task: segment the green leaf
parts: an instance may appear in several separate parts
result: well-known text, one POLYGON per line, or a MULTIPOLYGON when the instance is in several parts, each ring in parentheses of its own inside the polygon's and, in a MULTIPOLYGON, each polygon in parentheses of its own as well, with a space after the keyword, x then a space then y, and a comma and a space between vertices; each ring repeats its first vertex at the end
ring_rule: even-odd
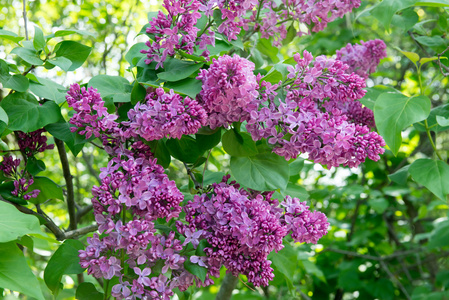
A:
POLYGON ((364 97, 363 98, 359 100, 362 104, 372 110, 374 110, 375 102, 379 96, 380 94, 388 92, 391 93, 395 93, 402 94, 397 90, 393 88, 381 85, 378 85, 373 87, 366 89, 366 93, 364 97))
POLYGON ((192 274, 196 276, 203 282, 205 281, 207 273, 207 268, 199 266, 198 264, 195 264, 191 262, 188 260, 187 259, 184 263, 184 266, 187 271, 192 274))
POLYGON ((446 195, 449 194, 449 165, 441 160, 436 161, 431 159, 418 159, 411 164, 409 168, 409 172, 414 180, 418 183, 424 186, 428 189, 439 198, 446 204, 446 195))
POLYGON ((2 201, 0 201, 0 243, 8 242, 15 240, 19 237, 28 234, 42 234, 40 227, 39 221, 36 217, 32 215, 28 215, 20 212, 12 205, 2 201))
POLYGON ((89 80, 88 85, 96 88, 103 98, 112 97, 114 102, 131 102, 131 92, 129 82, 125 78, 118 76, 98 75, 89 80))
POLYGON ((400 52, 406 56, 409 60, 413 62, 413 65, 414 63, 416 67, 417 66, 417 62, 420 60, 420 56, 417 53, 405 51, 399 50, 400 52))
POLYGON ((144 44, 146 43, 137 43, 132 46, 128 51, 125 56, 125 60, 130 64, 130 68, 132 68, 136 67, 138 62, 143 58, 146 57, 146 54, 140 52, 141 50, 149 48, 144 44))
POLYGON ((389 179, 392 181, 401 185, 406 185, 409 174, 409 169, 410 165, 406 165, 408 166, 405 166, 396 172, 392 174, 388 175, 389 179))
POLYGON ((60 289, 62 276, 65 274, 81 274, 84 270, 79 263, 78 251, 84 249, 84 245, 78 240, 68 239, 59 247, 50 259, 45 269, 44 274, 44 280, 47 286, 52 292, 55 295, 57 295, 60 289))
POLYGON ((23 37, 19 37, 18 35, 13 32, 7 30, 1 29, 0 30, 0 38, 10 40, 16 43, 17 43, 23 39, 23 37))
POLYGON ((395 156, 398 152, 402 142, 401 131, 416 122, 422 121, 427 118, 430 112, 431 104, 430 99, 425 96, 411 97, 410 98, 401 94, 383 93, 378 98, 375 103, 374 114, 376 124, 379 132, 385 140, 386 143, 390 148, 395 156))
POLYGON ((294 160, 289 163, 289 170, 290 176, 295 176, 299 174, 299 173, 303 168, 305 159, 298 157, 300 158, 298 158, 294 160))
POLYGON ((23 60, 28 63, 32 65, 37 65, 39 66, 44 64, 43 60, 40 59, 38 54, 36 50, 23 47, 16 47, 10 52, 17 55, 23 60))
POLYGON ((420 64, 423 65, 429 62, 433 61, 438 60, 438 57, 424 57, 426 58, 421 58, 419 61, 420 64))
POLYGON ((131 94, 131 104, 134 105, 138 103, 139 102, 143 102, 146 96, 146 91, 145 87, 137 81, 134 84, 131 94))
MULTIPOLYGON (((449 126, 443 126, 439 124, 438 125, 437 116, 449 117, 449 104, 445 104, 447 105, 442 105, 434 108, 432 109, 428 118, 427 119, 428 125, 431 131, 438 132, 445 131, 449 129, 449 126)), ((424 132, 426 131, 425 126, 417 123, 416 122, 413 126, 418 130, 424 132)))
POLYGON ((172 156, 181 161, 187 163, 195 163, 200 156, 201 156, 204 151, 201 151, 198 145, 196 140, 189 136, 182 136, 181 140, 175 139, 171 139, 167 140, 166 145, 171 155, 172 156))
POLYGON ((54 35, 56 37, 60 37, 69 35, 74 34, 78 34, 84 36, 88 36, 95 37, 95 34, 92 33, 88 31, 83 30, 71 29, 67 29, 65 30, 60 30, 55 32, 54 35))
POLYGON ((288 281, 289 285, 293 285, 293 277, 296 272, 298 268, 298 264, 297 253, 293 247, 288 244, 284 244, 284 248, 278 252, 272 252, 268 255, 268 259, 272 261, 273 265, 280 273, 284 275, 285 279, 288 281))
POLYGON ((205 135, 196 133, 195 137, 198 146, 201 152, 202 151, 206 151, 213 148, 214 147, 221 141, 221 128, 217 128, 213 134, 211 134, 205 135))
POLYGON ((299 198, 302 202, 303 201, 309 198, 310 195, 304 187, 296 184, 294 183, 290 183, 290 181, 287 185, 286 189, 283 192, 282 189, 280 193, 284 199, 287 195, 293 197, 299 198))
POLYGON ((3 99, 0 106, 5 110, 9 117, 10 121, 8 125, 8 129, 15 131, 31 132, 41 128, 48 124, 56 122, 61 118, 61 114, 59 106, 54 102, 48 101, 40 105, 38 101, 31 94, 25 93, 13 93, 3 99))
POLYGON ((310 274, 314 275, 319 279, 324 282, 326 282, 326 279, 323 272, 319 269, 317 265, 308 260, 303 260, 301 261, 307 273, 310 274))
POLYGON ((63 104, 66 100, 66 88, 63 86, 51 80, 42 78, 35 76, 38 82, 31 80, 30 83, 30 90, 36 95, 41 98, 50 100, 54 101, 58 104, 63 104))
POLYGON ((201 91, 202 87, 202 83, 201 81, 194 78, 187 78, 185 79, 180 81, 172 82, 168 82, 164 84, 164 87, 168 89, 172 89, 177 93, 189 96, 193 99, 195 99, 196 95, 201 91))
POLYGON ((9 119, 7 113, 5 111, 1 106, 0 109, 0 121, 1 121, 7 124, 9 123, 9 119))
POLYGON ((203 65, 203 63, 197 63, 175 59, 168 59, 164 64, 164 71, 157 74, 158 78, 162 80, 171 82, 178 81, 184 79, 188 77, 200 69, 203 65))
POLYGON ((103 300, 104 298, 104 294, 100 292, 98 292, 94 285, 92 283, 88 282, 82 282, 78 287, 76 291, 76 299, 81 300, 103 300))
POLYGON ((415 40, 419 42, 420 44, 431 47, 438 47, 447 45, 447 40, 443 39, 441 36, 430 36, 432 37, 426 36, 418 36, 414 38, 416 39, 415 40))
POLYGON ((441 116, 437 115, 436 118, 436 120, 438 124, 439 125, 443 127, 445 127, 449 126, 449 118, 448 118, 441 116))
POLYGON ((289 168, 288 163, 284 158, 272 153, 263 153, 255 156, 243 157, 231 157, 230 169, 233 175, 238 182, 247 187, 259 191, 270 191, 278 189, 284 190, 286 189, 289 177, 289 168))
POLYGON ((40 51, 40 50, 44 50, 46 44, 44 36, 42 31, 39 27, 35 26, 35 32, 33 40, 33 43, 35 50, 40 51))
POLYGON ((57 66, 63 70, 67 71, 71 67, 72 63, 70 59, 60 56, 62 57, 54 57, 47 60, 47 63, 57 66))
MULTIPOLYGON (((33 156, 27 159, 26 169, 31 175, 35 176, 46 169, 46 165, 45 164, 42 160, 38 160, 33 156)), ((29 189, 29 191, 32 191, 32 189, 29 189)))
MULTIPOLYGON (((86 60, 90 53, 92 48, 81 44, 77 42, 73 41, 62 41, 55 46, 56 52, 55 51, 56 57, 62 57, 66 58, 72 62, 69 68, 63 69, 65 71, 72 71, 76 69, 82 65, 86 60)), ((59 64, 58 66, 62 68, 59 64)))
POLYGON ((32 191, 36 189, 41 190, 37 198, 31 198, 29 201, 35 204, 42 203, 50 199, 57 199, 64 200, 62 188, 55 183, 55 182, 50 179, 46 177, 40 177, 36 176, 34 179, 34 183, 29 187, 29 191, 32 191))
POLYGON ((44 300, 44 297, 38 281, 35 275, 34 275, 29 267, 22 251, 17 247, 16 242, 11 242, 7 243, 0 243, 0 287, 19 292, 35 298, 39 300, 44 300))
POLYGON ((413 8, 409 8, 402 11, 401 14, 395 14, 392 19, 391 24, 398 27, 404 32, 408 31, 409 30, 419 21, 419 17, 417 13, 415 12, 413 8))
POLYGON ((431 249, 439 247, 444 247, 449 245, 449 221, 442 221, 437 224, 435 229, 432 232, 429 240, 428 247, 431 249))
POLYGON ((384 198, 372 198, 368 200, 368 203, 371 208, 379 214, 381 214, 388 208, 389 204, 388 200, 387 200, 384 198))
POLYGON ((236 156, 240 157, 247 156, 252 156, 258 154, 258 150, 257 149, 256 144, 251 137, 251 135, 245 132, 239 132, 235 130, 231 129, 226 132, 223 136, 222 140, 223 148, 226 152, 232 156, 236 156))
POLYGON ((168 168, 170 164, 171 160, 170 153, 166 145, 166 143, 163 138, 160 140, 156 140, 149 143, 151 150, 157 160, 157 163, 164 167, 164 168, 168 168))
POLYGON ((29 80, 24 76, 20 74, 15 74, 10 77, 9 80, 5 82, 4 87, 7 88, 12 89, 18 92, 25 92, 28 90, 29 86, 29 80))
POLYGON ((65 142, 73 154, 73 155, 77 156, 84 146, 87 141, 84 136, 82 136, 76 133, 71 131, 70 129, 72 125, 64 121, 62 122, 48 124, 45 128, 51 135, 65 142))
POLYGON ((13 181, 8 181, 1 184, 0 185, 0 195, 5 199, 16 204, 25 205, 29 203, 23 199, 23 198, 12 195, 11 192, 15 190, 14 183, 13 181))
POLYGON ((388 30, 390 28, 390 24, 395 13, 412 5, 413 5, 414 0, 384 0, 376 5, 371 11, 371 15, 378 19, 383 26, 388 30))

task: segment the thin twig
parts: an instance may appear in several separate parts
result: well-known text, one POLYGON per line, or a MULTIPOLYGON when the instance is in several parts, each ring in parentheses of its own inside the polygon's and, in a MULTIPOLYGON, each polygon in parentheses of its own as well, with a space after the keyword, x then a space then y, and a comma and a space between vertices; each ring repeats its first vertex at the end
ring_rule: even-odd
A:
POLYGON ((196 188, 197 190, 201 188, 201 184, 197 181, 192 171, 188 166, 186 163, 183 163, 189 176, 192 180, 195 186, 195 190, 196 188))
POLYGON ((449 71, 449 67, 444 65, 444 64, 441 63, 441 57, 445 52, 449 50, 449 47, 447 47, 444 51, 438 54, 437 53, 439 67, 441 72, 444 76, 449 76, 449 72, 447 72, 447 73, 443 71, 443 67, 445 70, 445 71, 449 71))
POLYGON ((400 281, 392 274, 390 270, 386 264, 383 260, 379 261, 379 262, 381 266, 384 270, 389 276, 393 282, 394 281, 404 294, 408 300, 412 299, 411 298, 407 291, 400 281))
POLYGON ((89 206, 81 207, 78 210, 77 208, 77 212, 76 217, 78 223, 84 215, 85 216, 88 213, 93 209, 93 205, 87 205, 89 206))
POLYGON ((26 14, 27 16, 26 7, 26 0, 23 0, 23 15, 24 23, 25 35, 27 42, 29 39, 27 27, 27 18, 26 14))
POLYGON ((96 231, 98 229, 98 225, 94 224, 85 227, 74 230, 69 231, 65 232, 65 239, 73 239, 79 236, 92 232, 96 231))
POLYGON ((63 171, 63 175, 65 179, 66 183, 67 193, 67 202, 69 217, 69 230, 73 230, 77 229, 77 225, 74 191, 73 180, 72 176, 70 172, 70 167, 64 143, 62 140, 55 138, 54 140, 57 147, 63 171))

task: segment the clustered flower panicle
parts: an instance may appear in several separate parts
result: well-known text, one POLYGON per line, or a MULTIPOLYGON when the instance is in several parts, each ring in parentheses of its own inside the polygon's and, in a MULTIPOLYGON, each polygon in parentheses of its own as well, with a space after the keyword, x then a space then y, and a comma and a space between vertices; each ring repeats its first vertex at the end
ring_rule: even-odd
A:
POLYGON ((288 159, 295 158, 301 153, 307 153, 310 160, 331 167, 344 166, 355 167, 364 162, 367 157, 376 161, 384 151, 385 142, 376 132, 370 132, 368 125, 372 125, 371 116, 367 109, 363 109, 356 101, 364 96, 365 81, 354 73, 348 74, 344 71, 349 67, 340 61, 320 56, 316 58, 312 65, 313 56, 305 50, 302 59, 298 53, 294 57, 297 64, 293 67, 288 67, 290 80, 285 88, 287 92, 285 100, 278 99, 279 105, 274 102, 276 94, 274 88, 261 81, 260 86, 263 91, 263 102, 259 111, 252 111, 246 128, 255 141, 266 138, 270 144, 276 145, 273 152, 288 159), (356 117, 352 114, 357 111, 365 112, 365 116, 356 117))
POLYGON ((54 144, 47 145, 47 137, 41 134, 47 131, 44 129, 40 129, 32 132, 26 133, 19 131, 17 133, 18 140, 18 144, 20 151, 29 157, 33 156, 34 154, 48 150, 54 149, 54 144))
POLYGON ((139 103, 132 109, 128 113, 129 122, 122 122, 127 127, 122 134, 126 137, 141 137, 148 141, 161 139, 165 137, 180 139, 182 135, 194 134, 198 131, 200 127, 206 125, 207 119, 207 114, 203 107, 195 100, 193 100, 188 97, 183 98, 172 90, 168 93, 164 92, 163 88, 158 88, 153 92, 147 94, 144 105, 139 103))
POLYGON ((209 69, 202 69, 197 78, 203 81, 202 89, 198 97, 209 115, 208 118, 208 124, 212 129, 223 126, 227 127, 234 122, 241 122, 249 120, 249 111, 257 109, 257 98, 258 94, 256 77, 253 73, 254 69, 254 64, 248 60, 237 55, 232 56, 224 55, 214 60, 209 69))
POLYGON ((365 79, 367 79, 369 75, 375 71, 381 59, 385 58, 387 56, 385 43, 382 40, 376 39, 367 42, 361 41, 361 44, 354 44, 356 45, 349 44, 345 47, 337 51, 337 59, 343 62, 349 66, 346 73, 351 73, 353 72, 365 79))
POLYGON ((206 240, 209 246, 204 249, 206 256, 203 260, 211 276, 219 277, 219 266, 224 265, 235 277, 242 273, 248 277, 248 281, 257 286, 267 286, 274 276, 268 256, 273 250, 277 252, 283 248, 282 242, 285 236, 290 234, 295 241, 316 243, 319 238, 326 234, 329 224, 324 214, 309 211, 304 202, 300 204, 299 199, 289 197, 282 204, 287 210, 280 208, 276 199, 271 199, 273 192, 266 193, 250 192, 241 188, 235 181, 228 183, 230 175, 224 177, 221 183, 213 184, 211 192, 198 195, 184 207, 188 224, 177 223, 178 230, 182 233, 188 233, 193 236, 197 234, 194 244, 198 244, 201 240, 206 240), (297 204, 301 205, 301 210, 295 208, 297 204))

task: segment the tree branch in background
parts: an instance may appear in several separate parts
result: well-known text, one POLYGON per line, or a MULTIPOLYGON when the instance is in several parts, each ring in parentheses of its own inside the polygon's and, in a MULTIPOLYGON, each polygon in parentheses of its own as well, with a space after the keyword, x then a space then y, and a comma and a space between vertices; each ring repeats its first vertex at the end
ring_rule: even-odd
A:
POLYGON ((96 172, 90 160, 91 157, 93 157, 89 155, 89 159, 84 151, 81 151, 82 155, 81 156, 85 163, 90 174, 96 179, 99 184, 101 184, 101 180, 98 175, 97 170, 96 172))
POLYGON ((449 49, 449 47, 448 47, 441 53, 437 54, 438 58, 438 62, 440 70, 441 73, 445 76, 449 76, 449 71, 449 67, 441 63, 441 56, 446 53, 449 49), (448 72, 444 72, 443 69, 446 71, 448 71, 448 72))
POLYGON ((218 300, 227 300, 231 299, 232 293, 238 282, 238 277, 233 276, 231 273, 227 273, 224 278, 219 291, 215 299, 218 300))
POLYGON ((70 172, 70 167, 67 155, 65 148, 64 142, 56 138, 54 139, 57 147, 63 171, 63 175, 65 179, 66 183, 67 191, 67 202, 69 217, 69 230, 73 230, 77 229, 77 222, 75 208, 76 210, 75 203, 73 180, 72 176, 70 172))

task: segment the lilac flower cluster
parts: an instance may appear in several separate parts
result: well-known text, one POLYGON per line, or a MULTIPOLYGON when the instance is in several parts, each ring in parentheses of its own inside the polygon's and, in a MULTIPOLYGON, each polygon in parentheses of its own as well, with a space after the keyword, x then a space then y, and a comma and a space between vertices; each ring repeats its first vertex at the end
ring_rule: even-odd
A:
POLYGON ((200 2, 204 3, 201 9, 205 14, 207 16, 212 17, 214 9, 216 8, 220 9, 222 21, 220 25, 218 26, 217 31, 225 36, 230 40, 236 40, 239 33, 240 33, 241 29, 247 22, 245 19, 247 12, 254 11, 254 8, 258 5, 260 1, 258 0, 203 0, 200 2))
POLYGON ((280 45, 282 40, 285 39, 287 34, 286 21, 296 22, 299 24, 306 24, 309 28, 307 32, 299 31, 298 36, 312 32, 317 32, 321 31, 326 27, 328 23, 340 18, 353 9, 360 6, 362 0, 282 0, 281 3, 275 3, 279 1, 263 1, 263 8, 268 10, 258 23, 257 17, 260 12, 254 11, 249 21, 257 22, 254 24, 260 30, 262 38, 268 38, 273 36, 275 40, 275 46, 280 45))
POLYGON ((361 44, 354 44, 356 45, 347 44, 347 46, 337 51, 337 59, 343 62, 349 66, 349 67, 346 71, 348 74, 353 72, 365 79, 372 73, 375 71, 381 59, 387 56, 385 43, 381 40, 377 39, 375 40, 371 40, 367 42, 361 41, 361 44))
POLYGON ((287 196, 281 204, 285 209, 284 221, 289 231, 291 231, 291 236, 295 242, 306 243, 317 243, 318 239, 327 234, 327 230, 329 226, 325 214, 315 211, 311 212, 305 202, 300 202, 299 198, 294 198, 287 196))
POLYGON ((184 290, 193 283, 195 276, 187 272, 184 268, 186 257, 182 255, 183 245, 181 241, 175 238, 175 233, 163 234, 157 232, 153 221, 159 218, 169 219, 178 217, 181 210, 180 203, 184 198, 173 181, 169 180, 161 166, 156 164, 156 159, 148 158, 144 152, 127 150, 118 146, 114 151, 116 155, 109 163, 107 167, 101 169, 101 186, 92 188, 94 212, 101 236, 95 235, 89 239, 87 249, 79 251, 81 267, 88 268, 88 273, 96 277, 108 279, 118 276, 120 283, 112 287, 112 295, 118 299, 147 299, 169 299, 173 294, 173 289, 177 287, 184 290), (129 267, 128 273, 122 272, 125 267, 125 262, 129 267), (171 271, 171 277, 166 276, 167 271, 171 271))
MULTIPOLYGON (((150 49, 141 51, 147 54, 147 58, 146 63, 149 64, 153 61, 157 62, 156 69, 163 66, 163 62, 166 60, 167 56, 173 56, 176 50, 182 50, 189 54, 193 54, 195 45, 200 45, 200 49, 206 49, 207 44, 214 44, 214 38, 204 38, 201 42, 197 40, 197 32, 200 30, 195 26, 201 15, 198 11, 201 2, 194 0, 182 0, 178 1, 172 0, 164 0, 162 5, 167 11, 167 15, 159 11, 157 17, 153 18, 149 23, 150 26, 145 31, 154 36, 153 41, 148 41, 146 44, 150 49)), ((212 33, 211 30, 206 33, 212 33)))
POLYGON ((92 136, 104 138, 104 133, 113 134, 117 129, 118 124, 114 121, 117 119, 117 115, 111 114, 108 113, 100 94, 94 88, 90 87, 86 90, 86 88, 82 88, 77 84, 72 84, 66 96, 67 104, 74 109, 75 113, 71 118, 69 122, 76 127, 71 127, 71 131, 74 132, 78 131, 78 134, 85 135, 88 140, 92 136))
POLYGON ((179 94, 175 94, 172 89, 168 94, 164 92, 163 88, 158 88, 153 92, 147 94, 145 104, 137 103, 135 107, 128 112, 129 122, 121 123, 126 126, 123 130, 123 136, 127 137, 141 137, 148 141, 161 139, 165 137, 180 139, 182 135, 194 134, 198 131, 200 127, 206 125, 207 119, 207 113, 198 102, 187 97, 183 99, 179 94))
POLYGON ((209 69, 202 69, 197 78, 203 81, 202 90, 199 95, 200 102, 205 108, 209 115, 208 125, 213 129, 222 126, 227 126, 234 122, 241 122, 249 119, 249 111, 257 109, 257 98, 258 94, 256 77, 253 73, 254 69, 254 64, 246 59, 236 55, 232 56, 224 55, 214 60, 209 69))
POLYGON ((263 103, 259 110, 250 112, 251 117, 246 128, 255 141, 265 137, 270 144, 276 145, 273 152, 288 159, 295 158, 301 153, 307 153, 309 159, 329 167, 344 166, 355 167, 364 162, 367 157, 373 160, 378 160, 384 151, 385 141, 376 133, 370 131, 368 126, 359 124, 372 125, 369 119, 370 114, 355 102, 364 96, 364 80, 355 74, 349 74, 345 72, 348 66, 339 61, 327 58, 323 56, 318 57, 310 68, 313 57, 305 50, 302 59, 297 53, 294 57, 297 63, 295 67, 289 67, 289 73, 286 88, 287 94, 285 100, 280 100, 277 106, 274 101, 277 86, 271 86, 267 89, 267 83, 260 82, 263 103), (366 113, 365 117, 360 117, 351 116, 354 122, 350 122, 342 107, 350 114, 357 112, 357 108, 366 113))
POLYGON ((46 150, 54 149, 54 144, 47 145, 47 137, 41 134, 47 131, 44 129, 40 129, 29 133, 25 133, 20 131, 17 132, 19 149, 27 156, 30 157, 39 152, 43 152, 46 150))
POLYGON ((30 200, 31 198, 35 198, 40 194, 40 190, 36 189, 28 193, 28 188, 34 183, 34 179, 31 175, 27 176, 25 170, 19 171, 18 167, 19 167, 21 160, 19 159, 15 159, 11 156, 4 156, 3 160, 0 164, 0 171, 3 171, 5 177, 9 177, 13 179, 14 189, 11 193, 14 196, 23 198, 25 200, 30 200))
POLYGON ((266 258, 271 251, 278 251, 283 248, 282 241, 289 232, 296 241, 316 243, 317 240, 327 233, 328 224, 324 215, 316 212, 311 213, 306 205, 301 202, 303 210, 299 211, 292 203, 300 203, 297 198, 289 198, 282 204, 288 208, 285 214, 282 208, 278 207, 278 201, 271 199, 273 192, 266 193, 250 192, 240 188, 235 182, 226 183, 229 179, 229 175, 224 177, 221 183, 213 184, 212 189, 209 193, 195 196, 184 208, 188 225, 177 222, 178 232, 191 236, 190 240, 194 245, 198 245, 199 241, 205 239, 209 246, 203 249, 207 256, 201 262, 208 267, 208 275, 219 276, 219 269, 222 264, 234 275, 243 274, 247 276, 249 281, 256 286, 266 285, 274 278, 271 262, 266 258))

